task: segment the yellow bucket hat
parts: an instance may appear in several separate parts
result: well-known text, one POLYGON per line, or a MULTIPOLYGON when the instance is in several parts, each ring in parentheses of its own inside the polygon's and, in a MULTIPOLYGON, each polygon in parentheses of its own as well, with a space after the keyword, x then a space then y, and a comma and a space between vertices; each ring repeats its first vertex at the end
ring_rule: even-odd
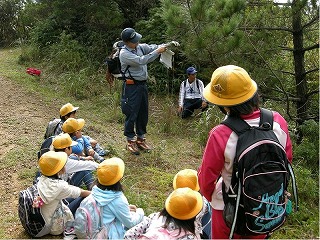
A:
POLYGON ((60 116, 64 116, 68 114, 69 113, 70 113, 79 109, 79 107, 75 107, 70 103, 68 103, 64 105, 60 108, 60 116))
POLYGON ((55 149, 63 149, 69 147, 74 146, 78 144, 77 142, 73 141, 68 133, 62 133, 64 134, 57 135, 53 140, 52 145, 53 145, 55 149))
POLYGON ((124 173, 125 167, 124 163, 122 159, 116 157, 112 157, 112 158, 105 160, 101 163, 99 165, 97 169, 97 175, 99 183, 105 186, 109 186, 114 184, 116 183, 123 177, 124 173))
POLYGON ((216 105, 221 106, 233 106, 238 105, 245 102, 253 97, 257 90, 257 85, 255 81, 251 79, 247 72, 243 68, 236 66, 232 65, 228 65, 217 68, 213 73, 211 78, 211 82, 205 87, 203 94, 206 100, 216 105))
POLYGON ((83 119, 68 118, 63 124, 62 126, 62 130, 66 133, 73 133, 77 131, 82 129, 83 128, 85 124, 85 120, 83 119))
POLYGON ((48 151, 41 156, 39 160, 39 167, 42 174, 46 176, 52 176, 59 172, 65 165, 68 157, 66 153, 64 152, 60 152, 48 151))
POLYGON ((183 220, 187 220, 192 218, 196 216, 201 210, 203 206, 203 199, 200 193, 191 189, 187 187, 183 188, 178 188, 172 192, 166 200, 165 203, 165 208, 169 214, 173 217, 177 219, 183 220))
POLYGON ((200 190, 199 183, 198 185, 198 180, 197 171, 196 171, 192 169, 185 169, 180 171, 174 176, 173 183, 173 188, 175 189, 179 188, 188 187, 193 190, 198 191, 200 190))

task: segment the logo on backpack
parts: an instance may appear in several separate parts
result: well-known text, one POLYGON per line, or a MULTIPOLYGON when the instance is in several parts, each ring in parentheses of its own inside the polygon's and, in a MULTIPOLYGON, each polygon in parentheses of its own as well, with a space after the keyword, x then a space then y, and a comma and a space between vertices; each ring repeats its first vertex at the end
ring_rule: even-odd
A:
POLYGON ((254 235, 269 234, 281 226, 285 221, 288 214, 286 211, 286 206, 289 200, 287 196, 291 195, 287 191, 288 184, 291 176, 294 196, 296 204, 296 210, 298 210, 298 200, 295 179, 291 165, 287 158, 286 153, 273 131, 273 115, 271 111, 262 108, 259 127, 251 127, 242 119, 230 116, 222 123, 232 129, 238 136, 235 159, 233 165, 233 170, 230 187, 227 190, 224 182, 222 187, 225 206, 223 214, 227 226, 231 228, 230 239, 236 233, 242 235, 254 235))
POLYGON ((38 193, 37 187, 36 183, 30 187, 24 190, 20 191, 19 196, 18 214, 22 225, 28 234, 33 237, 41 237, 45 235, 50 233, 50 226, 46 226, 46 224, 41 212, 41 207, 43 203, 38 193))

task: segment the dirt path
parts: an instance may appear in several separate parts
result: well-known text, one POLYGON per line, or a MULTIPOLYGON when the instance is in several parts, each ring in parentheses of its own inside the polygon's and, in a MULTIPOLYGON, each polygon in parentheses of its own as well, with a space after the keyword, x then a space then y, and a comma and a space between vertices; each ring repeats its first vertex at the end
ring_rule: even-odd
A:
POLYGON ((1 95, 0 108, 0 154, 1 170, 0 183, 1 187, 0 230, 0 238, 28 238, 20 224, 17 213, 17 197, 20 190, 31 184, 30 180, 23 179, 24 176, 29 179, 32 175, 32 171, 35 167, 37 162, 36 152, 43 136, 43 132, 49 118, 52 113, 49 112, 50 107, 42 101, 40 96, 35 92, 28 92, 23 89, 17 84, 7 79, 0 77, 0 91, 1 95), (19 158, 17 162, 11 162, 10 157, 15 156, 11 159, 19 158), (19 170, 26 169, 23 171, 19 170))

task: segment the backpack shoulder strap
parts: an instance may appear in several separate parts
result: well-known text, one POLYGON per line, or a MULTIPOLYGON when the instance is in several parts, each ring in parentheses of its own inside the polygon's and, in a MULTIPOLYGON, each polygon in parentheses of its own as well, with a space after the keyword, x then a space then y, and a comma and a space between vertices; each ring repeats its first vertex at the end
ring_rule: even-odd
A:
POLYGON ((238 136, 251 127, 250 126, 246 121, 245 121, 239 117, 229 116, 220 124, 223 124, 227 126, 235 132, 238 136))
POLYGON ((271 127, 270 129, 272 130, 273 128, 273 115, 272 111, 264 108, 260 108, 260 113, 261 111, 259 126, 260 126, 265 123, 269 123, 271 127))
POLYGON ((199 85, 199 81, 200 80, 196 79, 196 85, 198 89, 200 94, 201 94, 201 91, 199 85))

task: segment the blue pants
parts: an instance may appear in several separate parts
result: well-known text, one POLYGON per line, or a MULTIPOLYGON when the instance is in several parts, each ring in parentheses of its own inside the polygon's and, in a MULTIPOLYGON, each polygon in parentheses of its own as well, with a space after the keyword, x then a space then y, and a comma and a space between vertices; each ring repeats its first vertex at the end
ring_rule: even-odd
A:
MULTIPOLYGON (((94 180, 92 173, 92 171, 88 170, 84 170, 86 171, 81 171, 77 172, 72 175, 71 179, 68 180, 68 183, 72 185, 80 187, 82 183, 86 186, 89 191, 90 189, 91 191, 94 180)), ((41 175, 40 171, 38 170, 36 173, 36 174, 35 178, 33 182, 34 184, 37 183, 38 179, 41 175)))
POLYGON ((135 81, 135 83, 131 85, 123 84, 123 89, 121 103, 122 112, 126 116, 124 128, 124 134, 128 140, 132 140, 136 135, 139 137, 143 137, 146 132, 146 128, 148 121, 148 89, 145 81, 143 82, 135 81))
POLYGON ((84 183, 87 189, 90 190, 92 189, 92 185, 94 180, 93 178, 92 171, 88 170, 84 170, 86 171, 80 171, 73 174, 71 178, 68 182, 69 182, 69 184, 80 187, 82 183, 84 183))
POLYGON ((192 115, 195 109, 197 109, 201 108, 202 104, 202 99, 196 98, 198 99, 184 99, 183 110, 181 116, 182 118, 186 118, 192 115))
POLYGON ((66 204, 73 214, 74 215, 80 204, 84 198, 83 197, 80 197, 76 198, 69 198, 63 199, 63 202, 66 204))

